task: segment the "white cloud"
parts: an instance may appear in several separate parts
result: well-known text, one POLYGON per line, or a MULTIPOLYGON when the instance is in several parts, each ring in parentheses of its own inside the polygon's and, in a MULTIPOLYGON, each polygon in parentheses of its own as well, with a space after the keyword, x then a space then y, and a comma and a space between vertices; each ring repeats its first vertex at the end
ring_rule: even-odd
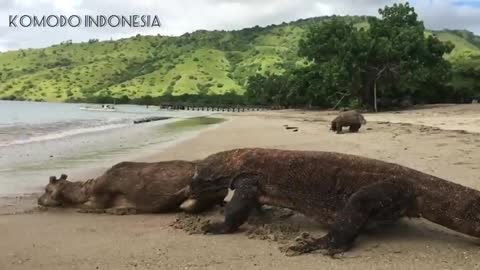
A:
MULTIPOLYGON (((286 0, 181 0, 162 1, 148 0, 143 1, 133 0, 69 0, 0 0, 0 50, 35 47, 43 47, 71 39, 75 42, 86 41, 91 38, 106 39, 132 36, 138 33, 145 34, 157 34, 178 35, 200 29, 212 30, 217 29, 231 30, 260 25, 278 24, 284 21, 291 21, 303 18, 336 14, 343 15, 376 15, 379 8, 399 1, 391 0, 300 0, 296 1, 286 0), (162 28, 54 28, 28 29, 8 28, 8 16, 11 14, 51 15, 49 14, 63 15, 109 15, 113 14, 126 15, 137 14, 144 15, 158 15, 162 23, 162 28)), ((480 9, 466 6, 455 6, 444 0, 416 0, 414 4, 426 26, 436 29, 451 28, 468 29, 480 35, 480 9)))
POLYGON ((439 29, 467 29, 480 35, 480 8, 476 8, 472 6, 464 5, 454 5, 455 1, 437 0, 420 0, 416 2, 416 8, 420 18, 424 20, 426 28, 439 29))

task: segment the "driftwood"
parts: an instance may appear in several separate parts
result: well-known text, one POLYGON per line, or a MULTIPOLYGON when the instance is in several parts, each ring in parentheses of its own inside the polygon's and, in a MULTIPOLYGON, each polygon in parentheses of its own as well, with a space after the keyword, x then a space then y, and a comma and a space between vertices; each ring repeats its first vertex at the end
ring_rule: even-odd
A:
POLYGON ((138 124, 142 123, 158 121, 169 119, 171 118, 169 117, 148 117, 139 119, 132 121, 135 123, 133 124, 138 124))

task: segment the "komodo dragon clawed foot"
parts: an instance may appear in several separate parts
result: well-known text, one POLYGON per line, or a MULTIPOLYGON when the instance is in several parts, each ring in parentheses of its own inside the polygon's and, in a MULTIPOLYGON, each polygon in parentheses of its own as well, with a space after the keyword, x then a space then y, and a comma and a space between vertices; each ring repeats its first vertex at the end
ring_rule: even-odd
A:
POLYGON ((352 247, 352 243, 344 244, 340 244, 332 240, 334 239, 328 235, 320 238, 315 238, 311 237, 308 233, 305 233, 295 239, 296 243, 283 248, 286 256, 297 256, 303 254, 308 253, 319 250, 323 250, 325 252, 321 252, 325 255, 331 256, 348 251, 352 247))
POLYGON ((234 232, 227 226, 224 225, 226 224, 218 222, 220 223, 210 223, 205 225, 201 228, 204 234, 228 234, 234 232))
POLYGON ((258 192, 257 183, 258 179, 249 177, 243 178, 241 177, 229 185, 231 189, 236 190, 225 210, 225 217, 224 222, 218 223, 211 223, 203 226, 202 230, 207 234, 227 234, 236 232, 241 225, 246 222, 253 209, 262 214, 261 206, 257 200, 258 192))
POLYGON ((388 220, 392 221, 397 220, 404 215, 406 210, 412 207, 414 196, 409 189, 393 181, 391 182, 376 183, 362 188, 351 196, 347 202, 346 206, 339 212, 331 229, 328 234, 320 238, 314 238, 304 235, 296 240, 298 242, 285 249, 287 256, 294 256, 318 250, 325 250, 325 254, 330 256, 347 251, 353 246, 354 241, 357 237, 364 229, 367 223, 379 220, 388 220))

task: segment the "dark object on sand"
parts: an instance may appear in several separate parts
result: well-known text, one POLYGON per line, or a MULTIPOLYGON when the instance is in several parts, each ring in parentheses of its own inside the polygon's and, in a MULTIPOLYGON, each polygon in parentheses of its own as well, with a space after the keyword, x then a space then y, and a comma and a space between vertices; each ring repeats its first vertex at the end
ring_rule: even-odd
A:
POLYGON ((298 132, 299 128, 297 127, 295 127, 287 125, 282 125, 284 126, 286 130, 292 130, 294 132, 298 132))
POLYGON ((81 208, 85 212, 94 212, 116 214, 154 213, 179 210, 180 208, 188 212, 197 212, 209 209, 217 204, 221 204, 228 191, 212 192, 202 197, 202 201, 189 198, 189 187, 195 168, 195 163, 186 161, 168 161, 154 163, 122 162, 114 166, 96 179, 90 179, 84 182, 73 182, 67 181, 67 175, 63 174, 58 180, 55 176, 50 176, 50 183, 45 187, 45 192, 38 200, 38 205, 49 207, 81 208))
POLYGON ((348 126, 350 132, 358 132, 362 125, 364 125, 367 123, 365 119, 359 112, 351 110, 352 111, 348 111, 342 112, 331 122, 331 130, 337 132, 337 134, 343 133, 342 132, 342 128, 348 126))
POLYGON ((252 210, 263 204, 296 210, 324 224, 329 225, 331 229, 324 237, 301 240, 286 249, 288 255, 296 255, 317 250, 326 250, 330 256, 350 249, 355 239, 369 223, 393 222, 402 217, 421 217, 438 224, 464 234, 480 238, 480 192, 416 170, 399 165, 369 158, 338 153, 314 151, 298 151, 252 148, 225 151, 211 155, 199 163, 191 187, 192 197, 201 198, 204 193, 230 188, 236 191, 226 207, 224 222, 206 225, 203 230, 207 233, 220 234, 233 233, 245 222, 252 210))
POLYGON ((150 122, 159 121, 163 120, 170 119, 170 117, 149 117, 145 118, 134 120, 134 124, 137 124, 150 122))

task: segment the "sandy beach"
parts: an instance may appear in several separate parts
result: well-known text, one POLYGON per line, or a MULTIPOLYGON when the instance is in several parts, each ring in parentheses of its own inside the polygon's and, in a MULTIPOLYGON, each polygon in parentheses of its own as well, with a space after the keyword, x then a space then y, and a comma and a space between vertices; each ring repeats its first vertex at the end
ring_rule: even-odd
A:
MULTIPOLYGON (((68 210, 56 210, 40 211, 35 209, 36 195, 4 198, 0 202, 0 269, 212 269, 452 269, 480 269, 480 241, 442 228, 423 220, 402 220, 395 226, 372 231, 358 239, 353 250, 334 259, 315 253, 294 257, 286 257, 278 248, 284 244, 273 237, 264 240, 259 237, 250 237, 245 233, 251 225, 244 226, 243 232, 231 235, 215 236, 196 234, 192 235, 170 226, 180 214, 117 216, 76 213, 68 210)), ((358 133, 337 135, 329 130, 329 122, 338 112, 301 111, 295 110, 223 114, 215 115, 228 120, 219 126, 207 130, 188 140, 135 160, 154 161, 176 159, 195 160, 218 151, 242 147, 262 147, 286 149, 332 151, 360 155, 400 164, 480 190, 480 104, 435 106, 412 110, 364 115, 368 122, 358 133), (298 127, 299 132, 284 129, 283 124, 298 127)), ((299 226, 299 230, 311 232, 315 237, 326 232, 304 219, 295 220, 290 221, 299 226)), ((87 176, 78 173, 71 179, 83 179, 87 176)), ((220 219, 220 215, 214 211, 209 218, 220 219)))

